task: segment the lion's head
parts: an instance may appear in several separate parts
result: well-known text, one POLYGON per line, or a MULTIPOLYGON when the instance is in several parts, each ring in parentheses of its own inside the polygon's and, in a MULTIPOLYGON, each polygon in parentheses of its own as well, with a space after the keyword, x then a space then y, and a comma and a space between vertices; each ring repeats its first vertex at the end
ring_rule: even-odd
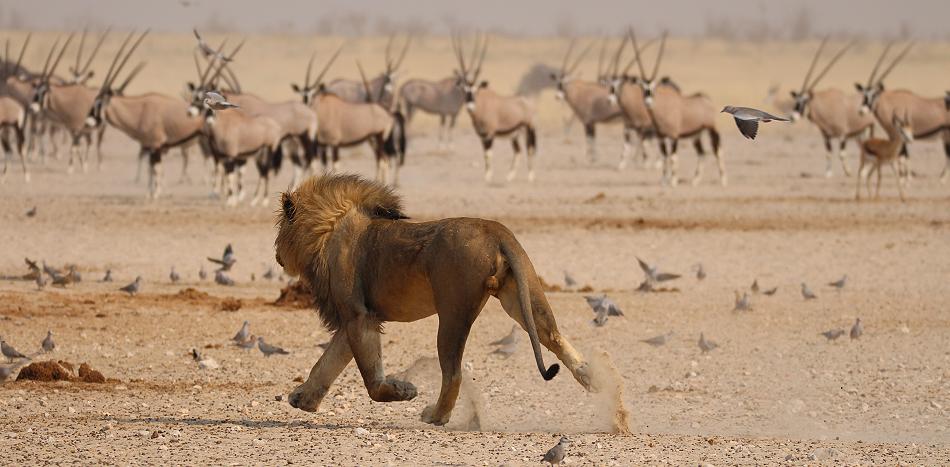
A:
POLYGON ((325 244, 343 218, 352 211, 368 218, 390 219, 395 220, 409 218, 402 213, 402 201, 389 187, 362 178, 356 175, 328 175, 310 177, 295 190, 283 193, 281 199, 281 207, 277 217, 278 232, 275 240, 276 260, 290 276, 298 276, 306 272, 315 274, 324 258, 323 252, 325 244))

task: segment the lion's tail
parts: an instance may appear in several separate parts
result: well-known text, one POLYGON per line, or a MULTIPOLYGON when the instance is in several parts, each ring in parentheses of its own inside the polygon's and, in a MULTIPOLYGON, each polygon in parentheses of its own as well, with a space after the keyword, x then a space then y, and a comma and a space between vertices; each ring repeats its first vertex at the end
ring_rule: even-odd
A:
POLYGON ((527 278, 526 269, 530 268, 530 264, 524 264, 527 258, 526 254, 517 242, 502 242, 500 246, 502 253, 508 261, 516 281, 524 324, 530 340, 538 368, 544 380, 550 380, 557 376, 560 366, 556 363, 546 368, 542 357, 540 344, 537 329, 535 325, 533 313, 530 286, 527 278))

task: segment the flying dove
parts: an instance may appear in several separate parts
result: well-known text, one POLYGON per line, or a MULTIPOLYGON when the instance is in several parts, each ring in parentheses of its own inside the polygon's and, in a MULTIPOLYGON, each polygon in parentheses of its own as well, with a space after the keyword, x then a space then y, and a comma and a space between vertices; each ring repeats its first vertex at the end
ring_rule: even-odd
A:
POLYGON ((731 106, 725 106, 721 112, 728 113, 732 115, 741 134, 747 138, 754 140, 757 134, 759 122, 781 121, 788 122, 789 120, 784 118, 775 116, 763 111, 751 108, 731 106))
POLYGON ((215 111, 225 110, 235 108, 240 108, 239 105, 230 102, 223 96, 213 91, 205 91, 204 96, 203 103, 209 108, 215 111))
POLYGON ((234 256, 234 252, 231 244, 229 243, 226 247, 222 255, 221 259, 219 259, 208 257, 207 259, 212 262, 221 266, 219 270, 229 271, 234 264, 235 264, 237 260, 234 256))

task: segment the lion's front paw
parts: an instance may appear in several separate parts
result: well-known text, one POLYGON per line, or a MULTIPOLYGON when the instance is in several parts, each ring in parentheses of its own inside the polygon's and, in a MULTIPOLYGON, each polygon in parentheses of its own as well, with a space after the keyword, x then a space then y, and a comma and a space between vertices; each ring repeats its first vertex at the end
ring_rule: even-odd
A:
POLYGON ((291 406, 298 409, 309 412, 316 412, 318 409, 324 395, 317 391, 309 391, 305 389, 305 385, 300 385, 288 396, 288 401, 291 406))
POLYGON ((426 407, 423 411, 421 415, 421 420, 426 423, 438 426, 442 426, 446 424, 449 420, 451 416, 450 412, 440 416, 436 415, 437 405, 433 404, 426 407))

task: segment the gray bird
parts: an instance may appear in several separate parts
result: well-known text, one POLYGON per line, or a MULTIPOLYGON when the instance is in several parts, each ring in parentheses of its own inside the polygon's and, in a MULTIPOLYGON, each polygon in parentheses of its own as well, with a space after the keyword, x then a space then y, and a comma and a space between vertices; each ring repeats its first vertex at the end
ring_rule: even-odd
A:
MULTIPOLYGON (((198 48, 202 54, 206 59, 210 59, 212 57, 225 62, 230 62, 231 58, 224 55, 214 50, 210 45, 205 42, 196 29, 192 30, 198 42, 198 48)), ((191 2, 181 2, 183 6, 189 6, 191 2)))
POLYGON ((6 343, 7 342, 0 337, 0 352, 2 352, 2 355, 8 358, 8 361, 12 362, 15 359, 25 359, 29 357, 21 353, 14 348, 10 345, 6 343))
POLYGON ((274 279, 275 277, 273 266, 271 266, 262 274, 262 278, 269 281, 274 279))
POLYGON ((551 466, 561 463, 567 455, 567 448, 571 445, 571 441, 567 436, 562 436, 557 444, 545 453, 542 458, 542 462, 546 462, 551 466))
POLYGON ((694 268, 696 272, 696 279, 699 280, 704 280, 707 276, 707 274, 702 263, 697 263, 694 267, 694 268))
POLYGON ((207 279, 207 272, 204 267, 203 264, 200 268, 198 275, 199 275, 199 279, 202 280, 202 281, 207 279))
POLYGON ((801 293, 804 299, 807 300, 816 299, 817 297, 810 289, 807 285, 805 282, 801 283, 801 293))
POLYGON ((47 280, 46 279, 42 273, 41 273, 37 275, 35 280, 38 290, 43 290, 47 284, 47 280))
POLYGON ((102 282, 113 282, 112 273, 111 269, 108 269, 105 274, 101 281, 102 282))
POLYGON ((68 279, 71 283, 78 283, 82 281, 82 277, 75 265, 70 265, 67 270, 67 274, 66 275, 68 279))
POLYGON ((596 315, 594 316, 596 317, 592 320, 592 324, 597 327, 603 327, 606 323, 608 319, 609 315, 608 309, 604 307, 601 307, 595 310, 596 315))
POLYGON ((489 343, 489 345, 507 345, 517 341, 519 336, 519 325, 513 325, 509 334, 502 338, 489 343))
POLYGON ((563 270, 564 276, 564 281, 567 288, 570 289, 574 288, 577 284, 577 282, 567 270, 563 270))
POLYGON ((763 291, 763 294, 769 296, 773 296, 777 291, 778 287, 777 286, 770 289, 763 291))
POLYGON ((615 302, 604 294, 600 296, 583 296, 591 308, 593 312, 597 313, 601 309, 605 309, 609 316, 624 316, 623 312, 615 302))
POLYGON ((750 289, 754 294, 758 294, 760 290, 760 288, 756 278, 752 284, 750 288, 750 289))
POLYGON ((825 337, 829 341, 833 341, 845 334, 845 331, 842 329, 833 329, 831 330, 825 331, 820 334, 825 337))
POLYGON ((257 339, 258 347, 263 354, 267 357, 271 355, 276 354, 286 355, 290 353, 286 350, 280 347, 266 343, 263 337, 258 337, 257 339))
POLYGON ((141 276, 137 276, 135 280, 131 283, 119 289, 119 290, 127 293, 131 296, 135 296, 140 290, 142 280, 141 276))
POLYGON ((36 262, 31 260, 27 257, 24 258, 26 265, 27 265, 31 275, 39 275, 41 272, 40 268, 36 262))
POLYGON ((25 215, 29 218, 32 218, 36 216, 37 212, 37 208, 38 207, 34 206, 33 207, 26 211, 25 215))
POLYGON ((52 278, 63 275, 61 271, 53 267, 47 265, 44 259, 42 263, 42 270, 52 278))
POLYGON ((839 290, 843 289, 846 285, 848 278, 847 274, 845 274, 842 278, 836 281, 828 283, 828 285, 835 288, 839 290))
POLYGON ((511 334, 512 339, 495 349, 491 354, 500 354, 503 358, 507 358, 516 352, 520 338, 520 334, 511 334))
POLYGON ((7 366, 0 366, 0 382, 2 382, 9 378, 13 373, 14 369, 13 365, 9 367, 7 366))
POLYGON ((206 91, 204 94, 203 104, 214 111, 219 111, 223 110, 240 108, 240 106, 236 104, 227 101, 225 97, 213 91, 206 91))
POLYGON ((735 297, 735 302, 733 311, 748 311, 752 309, 750 296, 747 292, 743 292, 741 296, 738 291, 734 291, 735 297))
POLYGON ((213 263, 220 265, 219 269, 225 271, 229 271, 236 262, 237 261, 234 255, 234 252, 231 244, 228 244, 225 249, 222 255, 221 259, 219 259, 208 257, 207 259, 213 263))
POLYGON ((232 339, 233 341, 238 342, 242 342, 248 340, 249 336, 249 321, 245 320, 242 325, 242 326, 232 339))
POLYGON ((46 352, 52 352, 57 347, 53 339, 53 333, 49 329, 47 334, 41 345, 42 349, 46 352))
POLYGON ((643 339, 639 341, 645 343, 646 343, 652 346, 657 347, 665 345, 672 336, 674 331, 670 331, 670 332, 653 337, 648 339, 643 339))
POLYGON ((192 354, 193 360, 197 362, 201 361, 203 359, 200 353, 194 348, 193 348, 191 352, 192 354))
POLYGON ((217 270, 215 273, 215 282, 220 285, 227 286, 234 286, 235 284, 234 280, 229 277, 221 270, 217 270))
POLYGON ((178 272, 176 271, 174 266, 172 266, 171 269, 169 276, 170 281, 174 284, 178 283, 180 280, 180 276, 178 272))
POLYGON ((704 335, 702 332, 698 341, 698 345, 701 350, 703 354, 707 353, 715 349, 719 346, 716 342, 705 339, 704 335))
POLYGON ((857 339, 861 337, 863 333, 863 326, 860 318, 856 318, 856 320, 850 331, 850 339, 857 339))
POLYGON ((788 122, 789 120, 784 118, 775 116, 763 111, 751 108, 731 106, 725 106, 721 112, 728 113, 732 115, 741 134, 749 139, 755 139, 758 129, 758 123, 761 122, 765 123, 773 121, 781 121, 788 122))
POLYGON ((257 338, 253 335, 249 335, 245 340, 236 342, 235 345, 245 350, 249 350, 255 347, 257 343, 257 338))
POLYGON ((660 272, 656 266, 651 266, 637 256, 637 260, 641 269, 644 273, 648 282, 655 284, 680 278, 681 275, 672 273, 660 272))

